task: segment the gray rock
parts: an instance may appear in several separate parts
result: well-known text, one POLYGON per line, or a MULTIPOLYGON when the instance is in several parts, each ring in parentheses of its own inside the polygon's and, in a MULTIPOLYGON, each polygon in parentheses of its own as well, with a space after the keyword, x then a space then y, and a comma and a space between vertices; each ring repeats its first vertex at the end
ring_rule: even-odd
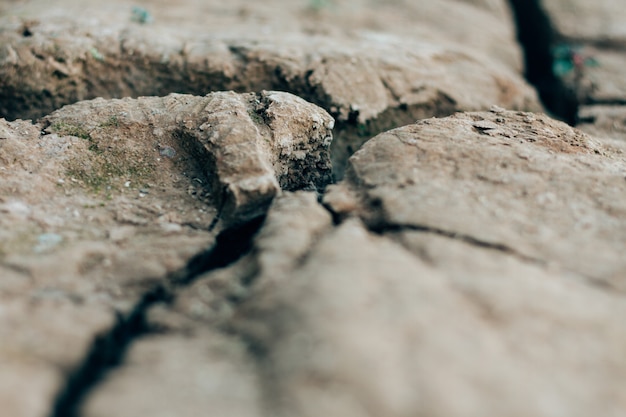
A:
MULTIPOLYGON (((71 375, 85 365, 98 336, 107 337, 116 325, 143 313, 145 296, 153 293, 152 299, 164 298, 169 288, 188 278, 191 259, 214 246, 216 233, 265 213, 273 198, 282 193, 281 188, 321 188, 330 178, 329 149, 333 119, 322 109, 281 91, 243 94, 228 92, 199 97, 176 94, 161 98, 110 100, 98 99, 64 107, 36 123, 0 120, 0 360, 4 370, 0 378, 0 400, 8 416, 25 417, 47 416, 71 375), (14 390, 28 385, 28 402, 14 390)), ((202 343, 173 338, 172 344, 181 346, 179 354, 200 354, 202 343)), ((100 344, 112 352, 120 346, 100 344)))
POLYGON ((152 327, 160 329, 159 335, 145 339, 134 345, 124 366, 109 375, 106 380, 88 400, 83 409, 83 415, 93 417, 114 414, 133 416, 138 412, 158 416, 203 414, 208 408, 219 415, 238 416, 262 416, 271 401, 271 382, 258 373, 259 364, 249 352, 253 349, 238 335, 233 333, 232 324, 240 303, 251 295, 251 284, 256 295, 262 291, 269 295, 283 287, 288 276, 309 254, 310 249, 321 236, 331 228, 330 213, 317 203, 315 193, 309 192, 286 193, 274 200, 262 229, 255 239, 255 256, 249 255, 232 266, 199 276, 189 287, 179 289, 171 307, 160 305, 150 310, 148 316, 152 327))
POLYGON ((153 8, 154 23, 142 25, 132 21, 126 3, 119 1, 105 8, 67 1, 62 10, 31 0, 15 11, 21 18, 0 20, 0 42, 8 46, 0 52, 0 75, 6 80, 0 87, 0 94, 8 99, 0 102, 0 115, 10 118, 40 117, 63 105, 90 98, 154 95, 162 96, 174 91, 202 95, 215 90, 258 91, 265 89, 288 91, 324 108, 338 121, 333 153, 336 177, 340 178, 346 158, 368 138, 382 131, 426 117, 447 115, 460 110, 484 110, 495 104, 508 108, 537 111, 541 109, 535 93, 523 80, 520 54, 507 6, 503 0, 473 3, 451 0, 417 5, 409 1, 373 4, 359 0, 348 5, 334 4, 316 9, 316 1, 288 4, 277 0, 256 5, 241 1, 230 3, 226 8, 218 2, 187 1, 153 8), (72 8, 80 9, 80 19, 67 20, 72 8))
POLYGON ((545 264, 552 264, 580 274, 602 285, 624 289, 626 268, 622 253, 626 245, 623 215, 626 204, 620 197, 626 189, 624 158, 620 154, 603 147, 600 142, 564 124, 540 115, 495 110, 491 112, 459 114, 445 119, 430 119, 382 134, 370 141, 350 159, 346 180, 326 194, 325 201, 338 212, 356 212, 375 230, 408 228, 461 239, 545 264))
POLYGON ((298 209, 287 194, 275 202, 256 240, 252 257, 230 271, 248 270, 250 287, 229 325, 254 347, 272 415, 427 415, 432 416, 527 415, 550 416, 622 415, 625 397, 626 363, 621 352, 626 346, 626 332, 621 319, 626 307, 624 300, 623 222, 624 160, 615 150, 564 124, 539 115, 494 109, 491 113, 465 113, 442 119, 430 119, 377 136, 351 157, 345 179, 325 193, 324 202, 343 223, 337 227, 313 228, 315 239, 299 239, 309 247, 298 262, 265 268, 261 260, 299 234, 292 229, 275 227, 278 219, 295 217, 298 209))
POLYGON ((254 366, 248 358, 243 345, 225 335, 195 326, 193 332, 177 333, 149 337, 135 343, 126 358, 125 366, 112 374, 82 408, 81 415, 88 417, 103 417, 112 415, 132 417, 142 414, 156 417, 183 416, 196 416, 206 414, 239 417, 254 417, 263 415, 254 366))
POLYGON ((106 2, 28 0, 0 5, 0 115, 43 118, 37 122, 0 120, 0 404, 4 413, 15 417, 140 415, 311 416, 623 416, 626 403, 625 261, 626 169, 622 122, 621 37, 609 3, 545 2, 565 40, 584 43, 582 51, 599 62, 568 74, 585 107, 581 113, 585 134, 542 115, 500 108, 540 110, 535 94, 522 79, 522 64, 508 5, 504 0, 391 1, 224 2, 195 0, 130 8, 124 0, 106 2), (329 187, 331 152, 335 179, 346 177, 329 187))
POLYGON ((386 237, 374 235, 353 219, 325 234, 310 250, 304 261, 284 276, 280 286, 265 287, 260 279, 236 320, 236 327, 262 355, 258 359, 272 415, 330 415, 355 416, 367 414, 388 415, 471 416, 487 415, 542 416, 603 414, 620 416, 624 392, 620 386, 626 376, 626 366, 620 353, 626 343, 626 334, 618 316, 626 307, 622 296, 605 292, 572 275, 531 263, 514 256, 454 239, 407 230, 389 236, 405 245, 409 251, 386 237))
POLYGON ((204 187, 212 200, 221 210, 220 217, 227 223, 244 222, 262 214, 281 189, 322 188, 331 180, 329 149, 334 121, 327 113, 315 106, 287 93, 267 92, 240 95, 232 92, 218 92, 202 97, 172 94, 164 98, 148 98, 113 100, 96 99, 65 107, 42 119, 47 132, 77 136, 87 141, 90 150, 95 154, 92 164, 85 170, 83 166, 74 168, 86 183, 96 185, 100 178, 113 175, 118 171, 127 174, 138 173, 143 184, 152 179, 158 162, 166 163, 169 158, 175 163, 185 157, 175 158, 177 153, 189 152, 188 162, 203 174, 193 179, 200 188, 204 187), (131 144, 124 149, 124 137, 131 134, 144 140, 139 150, 131 144), (128 163, 119 161, 121 155, 128 163))

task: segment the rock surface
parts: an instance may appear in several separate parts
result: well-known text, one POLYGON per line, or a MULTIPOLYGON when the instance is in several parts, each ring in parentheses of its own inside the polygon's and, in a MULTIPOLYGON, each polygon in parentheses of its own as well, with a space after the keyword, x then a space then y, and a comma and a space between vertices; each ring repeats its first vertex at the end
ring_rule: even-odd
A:
MULTIPOLYGON (((321 227, 322 237, 308 240, 310 248, 289 267, 265 271, 262 260, 284 237, 263 233, 264 227, 275 229, 272 210, 256 241, 257 272, 234 324, 259 354, 264 383, 271 384, 271 415, 416 415, 443 416, 516 415, 622 415, 626 405, 626 365, 622 353, 626 345, 626 332, 621 319, 624 309, 624 201, 626 164, 624 158, 580 132, 544 116, 498 110, 488 113, 467 113, 443 119, 431 119, 379 135, 351 157, 345 180, 328 191, 323 201, 343 223, 337 227, 321 227)), ((275 206, 287 219, 295 215, 285 203, 275 206)))
POLYGON ((3 364, 0 399, 7 414, 18 416, 44 416, 64 382, 64 375, 74 372, 92 348, 94 337, 108 332, 120 319, 123 327, 143 314, 145 294, 187 278, 187 265, 197 254, 214 246, 216 233, 263 214, 274 197, 284 189, 315 188, 330 180, 329 147, 333 120, 325 111, 285 92, 264 92, 255 94, 215 93, 203 97, 175 94, 162 98, 151 97, 108 101, 99 99, 67 106, 42 119, 40 123, 0 121, 0 277, 0 360, 3 364), (37 381, 29 391, 33 401, 24 402, 13 389, 33 379, 37 381))
POLYGON ((326 195, 326 202, 338 212, 344 215, 346 194, 360 202, 355 208, 372 228, 379 230, 402 228, 421 230, 446 236, 454 236, 542 263, 551 263, 620 289, 625 289, 626 265, 622 253, 626 245, 623 217, 626 212, 626 201, 622 197, 626 191, 624 155, 612 153, 602 147, 600 142, 564 124, 539 115, 495 109, 491 112, 459 114, 445 119, 429 119, 379 135, 351 157, 345 181, 326 195))
POLYGON ((447 416, 626 416, 626 297, 626 171, 620 30, 609 1, 591 5, 572 0, 542 2, 564 41, 581 42, 600 64, 579 67, 564 78, 581 99, 580 123, 586 134, 534 111, 542 110, 533 91, 525 81, 512 16, 505 0, 442 0, 437 2, 333 0, 244 2, 146 0, 133 7, 124 2, 12 0, 0 3, 0 117, 0 157, 0 402, 3 414, 17 417, 190 416, 447 416))
POLYGON ((232 340, 219 332, 202 329, 198 325, 180 329, 180 333, 170 330, 170 334, 163 336, 151 336, 136 343, 128 354, 123 368, 112 374, 81 411, 81 415, 88 417, 103 417, 113 415, 121 417, 143 415, 158 417, 202 415, 206 413, 237 417, 254 417, 263 415, 254 364, 248 359, 244 348, 236 339, 232 340))
POLYGON ((257 94, 215 93, 202 97, 172 94, 164 98, 142 98, 135 100, 107 101, 103 99, 88 101, 64 108, 42 119, 42 123, 50 133, 72 134, 86 140, 89 148, 95 155, 89 166, 71 161, 68 170, 89 186, 100 187, 103 179, 119 173, 131 175, 136 172, 142 181, 150 181, 156 168, 153 161, 146 156, 145 144, 138 148, 131 144, 125 147, 124 139, 129 136, 152 142, 152 156, 159 154, 157 161, 172 159, 183 149, 189 153, 189 162, 199 164, 203 178, 193 179, 200 185, 207 181, 207 191, 221 210, 221 219, 227 222, 245 222, 264 213, 268 205, 282 188, 288 190, 308 188, 321 190, 331 179, 329 149, 334 121, 327 113, 313 105, 286 93, 265 91, 257 94))
MULTIPOLYGON (((137 344, 138 353, 148 344, 163 352, 117 370, 85 405, 86 415, 103 416, 115 401, 116 410, 137 409, 147 402, 136 400, 162 388, 153 374, 191 347, 163 348, 169 339, 188 345, 209 326, 243 342, 255 364, 256 381, 254 390, 246 381, 242 405, 257 400, 266 415, 425 415, 434 416, 527 415, 550 416, 622 415, 626 401, 626 365, 622 353, 626 346, 624 283, 622 201, 626 163, 622 157, 592 138, 546 116, 495 109, 487 113, 465 113, 442 119, 430 119, 379 135, 351 157, 346 177, 324 195, 325 210, 311 193, 286 193, 275 200, 249 254, 227 268, 207 273, 177 295, 170 308, 155 308, 149 317, 166 335, 137 344), (129 387, 136 387, 137 396, 118 396, 129 387)), ((232 366, 229 352, 222 352, 217 366, 213 356, 205 356, 206 378, 232 366)), ((201 409, 215 388, 202 389, 190 386, 186 403, 201 409)), ((153 408, 172 411, 175 402, 153 408)), ((256 415, 248 408, 240 415, 256 415)))
POLYGON ((319 413, 344 416, 377 415, 479 416, 484 415, 542 416, 603 414, 621 416, 626 392, 616 381, 624 381, 626 369, 621 352, 626 345, 626 335, 619 316, 626 306, 622 295, 609 294, 565 273, 553 272, 508 254, 495 252, 459 240, 406 230, 401 232, 404 248, 387 237, 372 235, 357 221, 349 220, 320 239, 304 261, 269 292, 253 290, 238 327, 263 352, 261 369, 264 384, 270 385, 271 415, 315 415, 319 413))
POLYGON ((168 7, 158 2, 147 6, 146 12, 154 9, 154 21, 146 24, 134 22, 126 1, 112 2, 106 9, 85 7, 85 2, 65 0, 62 9, 42 5, 43 0, 31 0, 1 20, 0 42, 7 45, 0 53, 0 114, 8 118, 38 118, 63 105, 88 98, 157 95, 175 92, 203 95, 215 90, 257 91, 268 89, 289 91, 323 107, 338 121, 333 156, 336 175, 340 177, 346 158, 371 136, 382 131, 426 117, 447 115, 459 110, 484 110, 494 104, 521 110, 541 110, 535 94, 522 79, 520 58, 507 8, 503 1, 472 3, 453 0, 424 4, 353 1, 345 5, 321 1, 285 3, 277 0, 257 5, 232 1, 226 9, 221 3, 189 0, 168 7), (76 18, 70 21, 64 16, 74 10, 76 18), (475 22, 471 29, 463 23, 467 18, 475 22))

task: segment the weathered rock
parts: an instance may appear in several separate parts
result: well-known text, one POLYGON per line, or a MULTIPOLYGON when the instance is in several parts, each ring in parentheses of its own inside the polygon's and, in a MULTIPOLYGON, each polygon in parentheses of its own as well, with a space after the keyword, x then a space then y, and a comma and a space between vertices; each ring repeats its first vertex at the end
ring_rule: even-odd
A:
POLYGON ((448 115, 458 110, 484 110, 495 104, 514 109, 540 110, 535 94, 522 79, 520 58, 507 8, 503 1, 482 2, 479 6, 451 0, 418 5, 408 2, 393 4, 358 1, 345 6, 335 5, 315 11, 304 4, 277 2, 255 5, 234 2, 224 9, 216 4, 189 0, 161 10, 155 7, 155 22, 142 25, 131 21, 128 6, 87 8, 84 2, 64 6, 63 15, 74 7, 80 7, 82 19, 69 21, 55 8, 42 7, 37 0, 33 0, 21 8, 20 19, 3 19, 0 39, 7 47, 0 54, 0 113, 6 117, 38 117, 70 102, 96 97, 164 95, 173 91, 202 95, 215 90, 257 91, 268 89, 289 91, 323 107, 339 122, 333 153, 336 175, 340 178, 346 158, 373 134, 426 117, 448 115), (463 23, 472 20, 471 30, 463 23))
POLYGON ((239 303, 250 296, 250 279, 257 281, 256 292, 262 287, 269 292, 279 288, 288 274, 307 256, 309 250, 323 233, 331 228, 330 213, 317 203, 316 194, 311 192, 286 193, 275 200, 260 233, 255 239, 254 255, 249 255, 232 266, 200 276, 190 286, 180 289, 171 307, 162 305, 151 309, 148 315, 151 326, 160 330, 160 335, 147 338, 134 345, 128 356, 124 367, 112 373, 84 406, 83 415, 96 417, 114 413, 121 416, 134 415, 138 412, 158 416, 201 414, 209 409, 220 415, 237 416, 261 416, 270 401, 267 381, 257 374, 257 363, 246 353, 247 345, 231 333, 232 322, 239 303))
MULTIPOLYGON (((315 193, 284 193, 275 200, 249 254, 235 264, 199 277, 194 284, 177 292, 172 304, 149 310, 149 323, 162 332, 131 346, 125 365, 113 372, 88 396, 81 412, 89 416, 187 413, 192 415, 208 407, 230 415, 391 415, 474 416, 495 414, 519 416, 620 415, 626 401, 626 365, 622 353, 626 346, 626 330, 621 323, 626 304, 620 291, 624 284, 622 203, 618 198, 624 187, 624 158, 584 134, 545 116, 494 109, 490 112, 460 114, 444 119, 430 119, 382 134, 370 141, 351 158, 345 181, 331 188, 323 199, 338 221, 353 216, 334 228, 330 214, 317 203, 315 193)), ((50 368, 38 367, 41 377, 51 378, 50 368)), ((29 122, 6 123, 8 132, 14 125, 28 128, 29 122)), ((25 210, 14 204, 9 206, 15 216, 25 210)))
POLYGON ((626 306, 621 295, 610 295, 572 276, 524 261, 515 256, 469 244, 459 240, 410 231, 403 232, 407 247, 428 258, 428 264, 388 239, 370 234, 357 222, 351 219, 319 240, 294 270, 282 276, 281 285, 254 290, 238 316, 237 327, 261 353, 259 361, 272 415, 382 415, 475 416, 486 415, 541 416, 605 414, 618 416, 626 398, 621 384, 626 376, 626 365, 620 352, 626 345, 626 333, 617 315, 623 313, 626 306))
POLYGON ((124 367, 113 373, 81 410, 81 416, 92 417, 108 416, 133 417, 140 414, 158 417, 181 416, 195 416, 207 414, 238 417, 261 416, 263 411, 254 364, 250 362, 243 345, 236 340, 199 326, 191 326, 192 330, 184 329, 184 333, 172 333, 144 338, 135 344, 127 355, 124 367))
POLYGON ((281 188, 321 188, 330 178, 329 148, 333 119, 321 109, 287 93, 273 92, 240 95, 230 92, 198 97, 176 94, 161 98, 86 101, 60 109, 38 123, 0 121, 0 363, 8 363, 0 378, 0 398, 8 415, 23 417, 47 415, 71 373, 79 369, 94 346, 94 338, 144 314, 146 295, 157 301, 156 289, 169 286, 171 279, 184 280, 190 260, 214 245, 217 232, 263 214, 281 188), (32 385, 26 403, 11 387, 18 387, 33 379, 41 382, 32 385))
POLYGON ((345 181, 331 188, 323 200, 340 217, 348 217, 341 226, 304 228, 305 256, 297 255, 298 262, 263 265, 262 258, 274 259, 273 248, 287 245, 298 231, 280 226, 279 218, 295 218, 300 209, 288 194, 277 200, 255 242, 254 260, 247 259, 229 271, 236 274, 247 271, 251 284, 231 324, 255 348, 272 415, 426 415, 430 416, 529 415, 621 415, 626 403, 626 363, 621 352, 626 348, 626 331, 620 318, 624 313, 624 239, 623 204, 625 163, 622 157, 580 132, 544 116, 495 109, 490 113, 467 113, 443 119, 431 119, 377 136, 351 157, 345 181))
POLYGON ((173 94, 163 98, 147 98, 108 101, 101 99, 83 102, 60 110, 41 120, 47 131, 78 136, 89 142, 89 149, 97 155, 92 166, 69 168, 90 185, 119 171, 123 173, 138 171, 148 182, 155 169, 154 155, 161 157, 156 160, 172 158, 184 147, 205 176, 195 179, 200 185, 207 179, 210 186, 208 190, 221 210, 220 216, 227 222, 242 222, 263 214, 272 200, 282 188, 289 190, 302 188, 321 189, 331 180, 329 149, 334 121, 327 113, 315 106, 287 93, 275 92, 242 94, 220 92, 201 97, 173 94), (132 144, 125 148, 124 137, 132 134, 152 147, 150 154, 145 147, 134 149, 132 144), (126 164, 120 161, 120 154, 127 160, 126 164), (86 122, 85 115, 95 115, 86 122))
POLYGON ((354 111, 362 123, 389 107, 417 104, 422 101, 408 98, 421 90, 414 85, 384 87, 383 82, 389 77, 413 79, 415 59, 420 58, 436 71, 422 70, 422 80, 415 79, 418 87, 431 79, 442 65, 458 62, 465 67, 449 73, 450 80, 435 77, 435 87, 454 99, 460 94, 459 107, 463 109, 468 99, 477 107, 482 97, 490 103, 508 106, 536 106, 531 93, 514 73, 504 71, 503 66, 515 71, 521 71, 520 58, 506 6, 500 1, 478 7, 457 2, 452 6, 447 2, 416 6, 409 2, 393 5, 377 4, 372 11, 369 3, 361 2, 324 11, 321 16, 307 14, 303 5, 280 3, 268 14, 271 4, 244 5, 251 18, 237 16, 237 4, 232 4, 228 21, 211 10, 215 5, 203 2, 206 14, 198 13, 197 1, 179 2, 173 10, 155 8, 155 13, 161 12, 154 23, 143 26, 133 22, 127 7, 94 8, 86 11, 84 2, 63 5, 63 16, 73 7, 81 9, 82 20, 96 19, 103 25, 101 29, 80 20, 59 19, 59 11, 53 7, 44 9, 34 0, 15 11, 22 19, 3 19, 3 33, 7 46, 2 67, 5 78, 3 91, 8 100, 14 94, 15 101, 5 101, 2 113, 9 117, 31 117, 81 99, 130 95, 163 95, 173 91, 204 93, 211 89, 257 90, 281 87, 300 93, 311 101, 336 107, 336 114, 343 121, 354 111), (465 82, 465 87, 471 87, 471 77, 485 77, 482 87, 499 91, 494 95, 488 92, 471 97, 446 83, 465 82), (459 24, 467 19, 482 23, 478 31, 459 24), (340 21, 344 31, 323 37, 326 28, 337 28, 340 21), (208 28, 219 37, 213 40, 197 36, 208 28), (355 15, 355 6, 360 18, 346 26, 346 17, 355 15), (369 71, 361 71, 361 79, 352 76, 358 67, 369 67, 369 71), (493 78, 486 77, 472 68, 486 69, 493 78), (263 36, 249 36, 253 29, 262 30, 263 36), (20 75, 25 70, 38 76, 25 78, 20 75), (310 35, 311 27, 319 27, 315 37, 310 35), (181 18, 186 18, 185 29, 180 27, 181 18), (421 39, 420 44, 403 38, 421 39), (255 22, 256 16, 267 22, 255 22))
MULTIPOLYGON (((4 290, 0 292, 0 366, 2 370, 0 377, 0 402, 5 415, 24 417, 37 416, 48 416, 54 399, 66 381, 66 375, 81 363, 91 348, 94 335, 104 332, 113 325, 114 317, 109 306, 96 300, 78 299, 77 295, 59 289, 54 281, 37 286, 30 284, 31 291, 15 292, 7 294, 4 290)), ((7 278, 4 268, 0 268, 0 284, 7 278)), ((21 274, 20 279, 31 281, 21 274)), ((93 297, 98 297, 97 293, 93 291, 93 297)))
POLYGON ((624 198, 626 165, 621 154, 613 153, 585 134, 541 115, 495 110, 491 112, 461 114, 442 119, 430 119, 382 134, 370 141, 350 159, 346 180, 327 194, 324 201, 338 212, 356 212, 374 229, 381 230, 409 228, 462 239, 547 264, 552 264, 583 275, 603 285, 622 289, 626 288, 626 262, 622 254, 626 245, 626 226, 622 220, 626 207, 624 198))
POLYGON ((431 116, 445 116, 457 110, 482 110, 494 104, 516 109, 540 109, 534 93, 524 81, 509 11, 504 0, 379 1, 231 2, 188 0, 174 3, 148 2, 133 10, 122 0, 106 2, 27 0, 0 4, 0 110, 4 116, 43 116, 63 104, 98 96, 105 97, 64 107, 36 122, 0 120, 0 369, 0 405, 11 416, 201 415, 342 416, 622 416, 626 407, 626 329, 623 325, 626 263, 620 256, 626 247, 626 167, 620 110, 600 108, 598 102, 622 103, 619 41, 600 42, 595 34, 564 36, 565 40, 583 39, 600 66, 583 66, 569 74, 572 85, 591 105, 580 114, 593 138, 544 116, 499 109, 426 120, 374 137, 351 158, 345 179, 323 191, 330 179, 329 144, 333 120, 318 104, 336 118, 339 140, 332 143, 338 179, 349 156, 375 133, 431 116), (237 91, 286 90, 302 97, 277 92, 205 94, 216 89, 237 91), (105 100, 112 97, 166 94, 170 96, 105 100))

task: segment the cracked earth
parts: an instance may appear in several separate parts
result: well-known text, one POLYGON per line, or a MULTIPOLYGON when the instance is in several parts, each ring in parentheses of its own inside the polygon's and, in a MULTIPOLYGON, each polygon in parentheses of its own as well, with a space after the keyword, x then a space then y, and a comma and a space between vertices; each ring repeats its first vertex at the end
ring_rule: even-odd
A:
POLYGON ((0 403, 3 415, 20 417, 249 416, 626 416, 626 257, 626 149, 623 14, 608 0, 590 4, 579 0, 507 1, 446 0, 425 3, 361 1, 229 3, 196 0, 124 2, 13 0, 0 4, 0 242, 0 403), (570 51, 565 57, 553 55, 555 49, 570 51))

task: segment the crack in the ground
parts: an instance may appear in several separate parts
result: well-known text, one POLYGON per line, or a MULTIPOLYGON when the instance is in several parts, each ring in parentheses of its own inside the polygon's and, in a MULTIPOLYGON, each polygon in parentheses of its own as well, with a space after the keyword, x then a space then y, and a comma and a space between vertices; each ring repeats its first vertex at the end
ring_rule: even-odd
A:
MULTIPOLYGON (((146 314, 151 307, 158 303, 169 303, 175 298, 178 289, 188 286, 201 274, 229 266, 251 251, 253 247, 252 239, 263 223, 265 216, 260 216, 250 221, 226 229, 218 235, 214 246, 192 258, 184 268, 171 274, 165 281, 146 292, 128 314, 118 316, 115 324, 106 332, 96 337, 84 359, 68 376, 64 386, 55 399, 50 417, 78 417, 81 405, 107 374, 121 365, 127 352, 137 340, 152 331, 146 322, 146 314)), ((575 95, 552 71, 553 58, 551 48, 554 43, 555 33, 548 17, 541 7, 540 0, 509 0, 515 15, 519 41, 525 51, 526 77, 536 88, 546 108, 572 125, 578 121, 578 102, 575 95)), ((358 138, 368 139, 380 132, 404 123, 408 119, 414 120, 431 108, 401 104, 396 108, 389 109, 376 119, 360 124, 353 120, 346 121, 338 130, 345 135, 351 134, 358 138)), ((523 254, 504 244, 485 241, 472 236, 420 225, 386 225, 380 228, 370 227, 370 231, 380 234, 394 231, 407 230, 429 233, 465 242, 471 245, 508 254, 529 262, 545 265, 546 261, 523 254)), ((252 338, 246 338, 240 334, 257 363, 262 363, 267 355, 265 348, 252 338)), ((435 110, 452 113, 456 108, 455 101, 442 93, 435 110)), ((230 46, 229 50, 238 60, 248 63, 249 59, 241 48, 230 46)), ((327 108, 331 107, 313 92, 307 91, 306 99, 327 108)), ((397 102, 402 102, 395 91, 381 78, 388 91, 397 102)), ((331 209, 324 207, 332 214, 335 226, 341 223, 341 219, 331 209)), ((292 93, 305 95, 293 86, 292 93)), ((214 85, 226 84, 218 79, 214 85)), ((304 85, 311 90, 315 86, 304 85)), ((355 150, 350 149, 348 156, 355 150)), ((254 278, 248 278, 250 284, 254 278)))
POLYGON ((208 250, 197 255, 190 260, 185 268, 176 272, 169 277, 169 281, 178 286, 186 286, 192 283, 196 277, 210 271, 227 267, 241 258, 252 249, 252 238, 260 228, 265 220, 265 216, 259 216, 247 222, 229 228, 219 233, 214 246, 208 250))
POLYGON ((184 268, 171 274, 160 284, 146 291, 128 315, 118 315, 115 325, 106 332, 96 337, 84 359, 68 376, 63 387, 54 400, 50 417, 78 417, 81 405, 107 374, 122 364, 126 353, 134 342, 151 331, 146 321, 146 315, 150 307, 158 303, 168 303, 172 301, 180 288, 190 285, 199 275, 231 265, 251 250, 253 237, 264 222, 265 216, 260 216, 245 223, 226 229, 218 234, 215 244, 209 249, 193 257, 184 268))
POLYGON ((507 245, 501 243, 489 242, 472 236, 434 227, 421 225, 409 224, 392 224, 394 225, 374 226, 369 228, 370 231, 382 235, 389 232, 410 231, 433 234, 444 237, 464 242, 473 246, 496 251, 511 255, 525 261, 541 265, 545 265, 545 260, 524 254, 507 245))
MULTIPOLYGON (((388 233, 407 231, 412 231, 421 233, 432 234, 459 241, 476 247, 499 252, 516 258, 522 261, 545 268, 550 264, 550 260, 527 255, 507 245, 499 243, 495 243, 482 240, 470 235, 462 234, 442 229, 419 225, 403 224, 399 225, 371 226, 367 228, 372 232, 381 235, 388 233)), ((560 267, 562 272, 571 274, 585 284, 605 292, 610 293, 621 292, 620 288, 601 278, 582 274, 578 271, 564 267, 560 267)))
POLYGON ((525 75, 527 79, 536 89, 546 109, 554 115, 571 125, 575 125, 578 121, 578 109, 580 104, 575 91, 567 87, 563 81, 553 73, 554 58, 552 49, 560 36, 553 27, 550 18, 541 5, 541 0, 508 0, 514 15, 517 32, 518 40, 523 50, 525 59, 525 75))
POLYGON ((626 106, 626 99, 621 98, 603 99, 597 99, 589 98, 586 102, 585 104, 589 106, 622 106, 626 106))
POLYGON ((107 332, 96 337, 89 351, 82 362, 68 377, 63 388, 56 398, 54 402, 50 417, 78 417, 79 408, 83 401, 108 371, 120 365, 128 349, 134 340, 148 332, 145 317, 147 311, 150 306, 158 302, 167 302, 171 297, 170 292, 161 284, 147 291, 127 316, 118 315, 115 325, 107 332))

